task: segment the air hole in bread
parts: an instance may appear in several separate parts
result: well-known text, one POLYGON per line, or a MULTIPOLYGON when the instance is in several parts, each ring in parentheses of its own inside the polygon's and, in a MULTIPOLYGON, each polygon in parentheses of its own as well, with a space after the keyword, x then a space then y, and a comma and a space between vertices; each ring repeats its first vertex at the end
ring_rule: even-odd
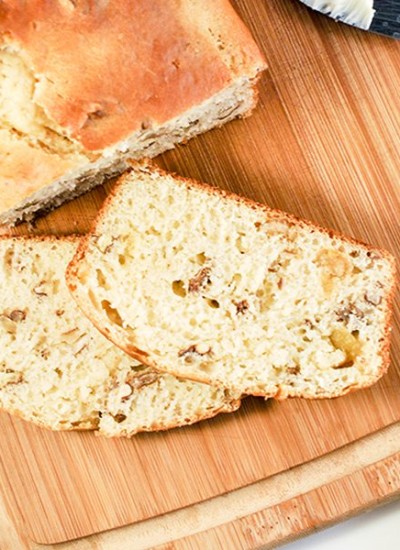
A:
POLYGON ((113 308, 108 300, 104 300, 101 302, 101 306, 106 314, 110 322, 114 323, 120 327, 124 326, 123 325, 123 321, 117 309, 113 308))
POLYGON ((202 252, 198 254, 197 253, 196 260, 198 264, 203 265, 208 259, 205 254, 206 253, 202 252))
POLYGON ((100 269, 96 269, 96 276, 99 286, 105 288, 106 286, 106 281, 105 277, 103 273, 100 269))
POLYGON ((197 366, 204 372, 209 372, 211 370, 212 366, 212 364, 208 362, 202 362, 197 366))
POLYGON ((174 294, 180 297, 186 297, 186 291, 184 283, 182 280, 177 280, 172 282, 172 290, 174 294))
POLYGON ((148 233, 155 236, 159 236, 162 234, 153 226, 152 226, 147 229, 147 231, 148 233))
POLYGON ((90 301, 95 308, 98 308, 98 302, 94 293, 90 288, 88 291, 88 297, 90 301))
POLYGON ((8 274, 11 273, 12 264, 13 262, 14 253, 14 249, 15 248, 11 247, 7 249, 4 256, 4 262, 7 267, 7 272, 8 274))
POLYGON ((359 339, 359 335, 358 331, 349 332, 345 327, 333 330, 329 337, 330 341, 335 348, 341 351, 345 354, 345 359, 338 365, 334 368, 352 367, 356 359, 360 354, 362 349, 362 345, 359 339))

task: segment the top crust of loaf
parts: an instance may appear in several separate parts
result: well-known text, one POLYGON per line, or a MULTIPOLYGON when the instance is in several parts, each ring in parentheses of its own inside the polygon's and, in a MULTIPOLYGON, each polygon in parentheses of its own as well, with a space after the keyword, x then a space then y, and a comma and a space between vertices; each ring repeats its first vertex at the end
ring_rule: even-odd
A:
POLYGON ((148 127, 152 122, 163 123, 210 97, 227 86, 238 76, 254 77, 266 64, 247 30, 227 0, 155 0, 130 0, 99 2, 60 0, 53 1, 37 0, 26 3, 10 2, 6 0, 1 7, 0 33, 5 44, 11 51, 16 51, 33 71, 38 81, 35 93, 35 100, 49 117, 86 151, 99 151, 118 142, 143 126, 148 127))
MULTIPOLYGON (((155 167, 142 164, 134 166, 132 174, 123 176, 106 201, 95 222, 92 234, 82 241, 74 258, 67 271, 67 282, 75 298, 86 313, 104 334, 127 352, 139 360, 160 370, 165 370, 176 375, 189 377, 195 380, 216 384, 224 385, 232 391, 281 398, 292 396, 311 398, 335 397, 374 383, 386 372, 389 364, 389 356, 391 308, 396 283, 395 260, 387 251, 377 249, 295 217, 213 187, 179 177, 174 178, 177 187, 204 193, 203 202, 209 196, 215 208, 216 202, 228 200, 234 208, 246 207, 250 220, 257 219, 256 227, 266 224, 282 224, 303 234, 313 235, 321 240, 321 249, 332 246, 333 258, 329 257, 321 258, 322 263, 329 260, 330 268, 335 272, 336 250, 339 265, 341 260, 341 251, 348 257, 353 270, 359 270, 357 263, 379 264, 378 270, 366 276, 366 280, 377 286, 379 296, 376 315, 373 311, 375 306, 367 295, 362 296, 372 324, 376 333, 372 338, 369 355, 361 355, 349 370, 345 358, 341 357, 344 353, 343 342, 336 343, 342 337, 334 333, 332 347, 338 352, 331 355, 339 358, 339 366, 332 366, 335 378, 337 373, 338 385, 316 385, 315 391, 308 389, 301 391, 293 385, 297 375, 296 368, 288 367, 293 371, 287 379, 277 379, 275 386, 270 384, 266 389, 250 383, 247 387, 237 386, 231 381, 224 380, 222 367, 217 374, 213 366, 215 355, 207 361, 203 360, 204 368, 199 369, 183 362, 184 354, 176 347, 174 357, 178 358, 173 367, 161 348, 153 349, 151 345, 144 345, 145 334, 151 335, 153 343, 157 340, 157 335, 143 325, 144 332, 137 331, 136 320, 120 318, 116 323, 112 321, 113 316, 95 307, 96 300, 106 300, 114 313, 111 294, 106 289, 112 289, 106 279, 100 295, 96 297, 96 289, 93 283, 92 271, 96 268, 102 269, 102 260, 97 258, 93 267, 94 251, 97 247, 96 242, 103 237, 113 240, 106 223, 113 219, 114 200, 124 196, 136 183, 133 179, 149 176, 149 180, 155 181, 158 177, 169 178, 171 184, 171 176, 155 167), (180 368, 176 366, 182 358, 180 368), (354 259, 360 254, 360 261, 354 259), (128 326, 127 332, 124 328, 126 322, 128 326)), ((346 331, 345 340, 350 333, 358 334, 357 306, 353 311, 342 311, 341 316, 346 318, 344 323, 338 322, 339 306, 332 306, 333 322, 333 329, 341 328, 351 319, 352 328, 346 331)), ((351 306, 352 287, 344 286, 341 300, 351 306)), ((170 311, 170 315, 183 316, 182 310, 170 311)), ((361 286, 361 293, 375 290, 369 287, 361 286)), ((151 311, 152 318, 157 320, 159 311, 151 311)), ((125 273, 133 289, 135 281, 125 273)), ((150 228, 156 233, 163 230, 158 226, 150 228)), ((109 259, 106 255, 103 262, 108 265, 109 259)), ((190 345, 186 351, 194 349, 194 345, 190 345)), ((158 293, 155 288, 148 292, 158 293)), ((236 361, 233 354, 230 362, 236 361)), ((186 323, 187 331, 191 330, 186 323)), ((129 201, 136 200, 129 197, 129 201)))
POLYGON ((255 106, 257 98, 256 82, 266 66, 263 56, 246 28, 227 0, 110 0, 106 1, 36 0, 21 3, 4 0, 0 7, 0 156, 2 160, 0 171, 0 223, 11 225, 46 212, 102 183, 106 179, 120 174, 126 167, 126 158, 154 157, 180 143, 240 116, 247 116, 255 106))

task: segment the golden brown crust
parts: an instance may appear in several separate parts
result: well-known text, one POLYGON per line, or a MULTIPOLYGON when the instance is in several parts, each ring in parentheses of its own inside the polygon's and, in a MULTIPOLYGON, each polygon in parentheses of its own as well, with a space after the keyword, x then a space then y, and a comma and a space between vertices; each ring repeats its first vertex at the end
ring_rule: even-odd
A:
MULTIPOLYGON (((157 142, 157 132, 172 120, 200 107, 234 83, 237 88, 247 88, 249 96, 266 64, 262 54, 248 31, 227 0, 121 0, 97 1, 35 0, 25 3, 3 0, 0 9, 0 50, 4 47, 24 69, 19 79, 28 78, 33 96, 23 100, 16 110, 24 121, 23 106, 33 107, 37 117, 30 128, 41 128, 38 135, 28 135, 24 122, 21 129, 8 121, 0 130, 0 154, 3 158, 0 176, 0 210, 2 223, 10 224, 42 214, 103 182, 96 174, 115 175, 123 170, 121 153, 103 150, 119 144, 121 150, 132 150, 139 155, 146 149, 153 157, 167 148, 140 149, 146 141, 151 143, 153 133, 157 142), (145 136, 143 142, 133 136, 145 136), (126 138, 132 139, 128 146, 124 142, 126 138), (248 83, 243 86, 242 77, 248 83)), ((188 135, 185 121, 176 134, 169 136, 175 144, 211 127, 222 125, 225 120, 214 119, 197 131, 192 128, 188 135)), ((256 102, 255 93, 253 107, 241 107, 249 115, 256 102)))
MULTIPOLYGON (((91 232, 81 241, 76 254, 67 269, 67 282, 78 303, 83 300, 81 294, 76 292, 76 287, 74 283, 74 277, 78 277, 77 271, 79 264, 84 258, 91 239, 96 232, 97 225, 101 223, 119 190, 125 183, 131 172, 136 169, 145 172, 155 172, 162 177, 173 175, 174 179, 182 183, 189 188, 197 188, 211 195, 217 195, 262 212, 266 214, 269 219, 273 218, 323 233, 332 238, 336 237, 349 244, 363 247, 372 252, 379 254, 387 260, 391 266, 392 280, 392 287, 388 289, 386 301, 386 314, 383 332, 383 341, 379 354, 381 358, 381 366, 375 374, 363 384, 350 386, 341 391, 321 393, 317 395, 304 395, 304 398, 316 398, 337 397, 353 391, 371 386, 387 371, 390 363, 390 343, 392 308, 397 282, 395 259, 389 252, 342 235, 338 232, 324 228, 310 221, 300 219, 290 214, 278 210, 274 210, 264 205, 219 188, 173 174, 168 173, 146 160, 139 162, 131 162, 131 169, 121 176, 102 206, 93 224, 91 232)), ((144 363, 161 372, 167 372, 179 378, 182 374, 166 368, 160 363, 155 364, 151 356, 139 347, 139 341, 134 344, 131 335, 129 343, 118 333, 102 326, 103 322, 96 314, 90 313, 91 307, 85 307, 85 313, 103 334, 127 353, 144 363)), ((284 399, 296 395, 289 390, 279 386, 274 394, 260 393, 256 395, 268 398, 284 399)), ((194 377, 192 373, 188 376, 193 381, 217 385, 224 388, 223 382, 211 381, 204 372, 200 377, 194 377)))
POLYGON ((100 429, 94 433, 97 436, 101 436, 109 438, 113 437, 124 437, 129 438, 139 433, 148 432, 153 432, 166 431, 171 429, 180 428, 192 425, 201 421, 211 419, 220 414, 234 412, 240 408, 241 404, 241 399, 234 400, 227 398, 225 403, 218 408, 210 410, 209 414, 199 414, 193 417, 183 420, 179 423, 173 422, 166 424, 153 423, 150 427, 137 430, 123 430, 117 435, 110 435, 100 429))
POLYGON ((100 150, 118 142, 142 127, 157 123, 163 123, 207 99, 230 84, 234 78, 242 75, 252 78, 265 66, 265 61, 247 30, 227 0, 186 0, 182 2, 175 0, 130 0, 102 2, 35 0, 27 3, 2 1, 2 15, 0 21, 0 32, 18 48, 24 60, 40 80, 35 93, 35 100, 44 110, 50 118, 66 129, 68 136, 80 142, 87 151, 100 150))
POLYGON ((54 427, 30 416, 26 415, 20 410, 9 410, 3 407, 0 407, 0 412, 6 413, 12 416, 20 419, 31 424, 33 424, 41 428, 43 428, 49 431, 83 431, 98 430, 98 419, 92 421, 83 421, 77 426, 68 425, 64 426, 60 426, 54 427))

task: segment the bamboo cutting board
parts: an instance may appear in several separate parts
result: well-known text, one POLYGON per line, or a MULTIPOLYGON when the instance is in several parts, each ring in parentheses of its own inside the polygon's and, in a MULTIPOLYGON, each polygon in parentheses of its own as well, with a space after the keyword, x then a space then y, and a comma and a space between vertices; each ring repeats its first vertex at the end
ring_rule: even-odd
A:
MULTIPOLYGON (((162 166, 250 197, 398 253, 400 242, 399 144, 400 136, 400 44, 381 37, 369 35, 314 15, 293 0, 239 0, 236 5, 268 58, 270 68, 260 85, 260 104, 253 116, 200 137, 158 159, 162 166)), ((239 412, 182 429, 159 434, 139 435, 130 441, 106 440, 89 433, 50 433, 1 413, 0 486, 14 523, 22 525, 28 537, 38 542, 54 543, 143 520, 237 489, 316 458, 400 420, 399 303, 397 299, 390 372, 375 387, 334 400, 312 402, 293 400, 281 403, 248 398, 239 412)), ((85 233, 112 183, 44 217, 34 228, 20 227, 15 233, 85 233)))

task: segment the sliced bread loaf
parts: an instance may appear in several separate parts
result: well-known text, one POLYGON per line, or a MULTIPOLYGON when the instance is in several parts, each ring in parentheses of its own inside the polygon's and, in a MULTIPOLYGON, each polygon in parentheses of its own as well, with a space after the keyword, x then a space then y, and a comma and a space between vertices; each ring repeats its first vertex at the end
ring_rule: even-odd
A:
POLYGON ((6 0, 1 2, 0 27, 0 219, 2 223, 13 224, 55 207, 101 183, 108 177, 123 172, 128 158, 153 157, 179 143, 239 116, 249 114, 256 104, 256 82, 265 66, 262 54, 228 0, 109 0, 105 2, 87 2, 35 0, 25 3, 6 0))
POLYGON ((0 407, 42 426, 56 430, 71 429, 98 429, 106 436, 130 436, 137 432, 168 428, 191 423, 224 411, 232 411, 240 405, 224 391, 207 385, 178 380, 170 375, 158 374, 134 360, 101 335, 81 312, 72 298, 65 283, 65 269, 77 249, 78 238, 0 238, 0 407))
POLYGON ((211 187, 170 175, 150 166, 138 165, 122 178, 100 213, 91 234, 83 242, 68 270, 67 283, 80 306, 102 332, 134 357, 159 370, 228 388, 234 392, 266 396, 334 397, 373 384, 388 368, 390 308, 395 278, 394 260, 388 253, 340 236, 309 223, 211 187))

